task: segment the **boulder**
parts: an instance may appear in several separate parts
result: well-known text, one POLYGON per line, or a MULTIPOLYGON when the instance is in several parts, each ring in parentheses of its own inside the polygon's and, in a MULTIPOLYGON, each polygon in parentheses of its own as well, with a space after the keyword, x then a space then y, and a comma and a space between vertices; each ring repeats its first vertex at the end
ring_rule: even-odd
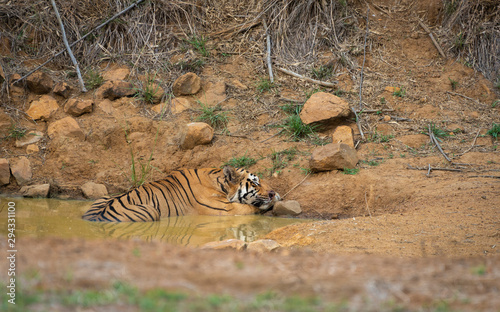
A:
POLYGON ((11 171, 19 186, 25 184, 30 181, 32 177, 32 173, 30 161, 29 161, 26 157, 22 156, 16 159, 11 159, 10 164, 11 162, 11 171))
POLYGON ((354 146, 353 131, 351 127, 347 126, 340 126, 338 127, 337 127, 332 135, 333 143, 343 143, 348 145, 354 148, 354 146))
POLYGON ((38 142, 43 138, 44 134, 44 133, 40 131, 36 131, 32 130, 34 131, 27 131, 23 137, 18 139, 17 138, 15 143, 16 147, 22 147, 28 145, 34 144, 38 142))
POLYGON ((129 97, 135 95, 137 91, 134 87, 132 83, 126 81, 120 80, 114 81, 107 81, 97 89, 96 94, 96 98, 106 98, 112 100, 119 98, 125 97, 129 97))
POLYGON ((25 112, 34 120, 48 120, 59 107, 56 100, 51 96, 47 95, 43 95, 40 99, 32 102, 29 109, 25 112))
POLYGON ((43 184, 39 185, 23 186, 20 191, 20 193, 25 197, 38 197, 47 198, 49 194, 50 186, 50 184, 43 184))
POLYGON ((303 123, 306 124, 335 121, 347 117, 351 113, 348 103, 344 100, 332 94, 323 92, 319 92, 314 94, 306 101, 300 114, 300 117, 303 123))
POLYGON ((64 107, 64 111, 69 114, 76 117, 83 115, 83 114, 92 112, 93 108, 93 101, 91 100, 82 100, 75 98, 71 99, 69 99, 66 103, 64 107))
POLYGON ((97 199, 108 195, 107 187, 103 184, 97 184, 93 182, 88 182, 81 186, 81 189, 85 197, 89 199, 97 199))
POLYGON ((172 88, 174 96, 187 95, 191 95, 196 93, 200 90, 201 86, 201 79, 194 73, 186 73, 175 80, 172 88))
POLYGON ((34 93, 39 94, 44 94, 49 93, 52 89, 54 85, 54 82, 52 78, 46 73, 41 71, 37 71, 26 78, 26 82, 29 90, 34 93))
POLYGON ((313 150, 309 163, 310 168, 313 172, 328 171, 338 169, 342 169, 347 168, 351 169, 355 167, 358 161, 357 153, 355 149, 347 144, 341 143, 332 143, 317 148, 313 150))
POLYGON ((261 253, 275 251, 279 248, 281 247, 280 244, 273 240, 269 239, 261 239, 247 244, 247 250, 256 252, 261 253))
POLYGON ((283 201, 278 201, 274 206, 272 211, 273 215, 280 216, 295 216, 301 213, 302 212, 301 208, 300 203, 294 200, 287 200, 283 201))
POLYGON ((73 89, 70 85, 65 82, 59 82, 57 83, 56 83, 53 89, 54 94, 61 96, 67 99, 71 94, 73 90, 73 89))
POLYGON ((51 139, 61 136, 66 137, 73 137, 82 140, 86 137, 83 132, 76 121, 76 120, 71 117, 67 117, 56 121, 50 124, 47 131, 48 135, 51 139))
POLYGON ((181 148, 186 149, 191 149, 198 145, 202 145, 211 143, 214 135, 214 131, 212 127, 205 123, 201 122, 195 122, 187 125, 183 132, 181 136, 180 144, 181 148))
POLYGON ((8 160, 4 158, 0 158, 0 186, 5 185, 10 183, 10 166, 8 160))
POLYGON ((226 249, 234 249, 238 251, 244 250, 246 246, 246 244, 244 241, 236 239, 227 239, 229 240, 220 241, 216 241, 207 243, 201 246, 201 249, 213 249, 217 250, 226 249))

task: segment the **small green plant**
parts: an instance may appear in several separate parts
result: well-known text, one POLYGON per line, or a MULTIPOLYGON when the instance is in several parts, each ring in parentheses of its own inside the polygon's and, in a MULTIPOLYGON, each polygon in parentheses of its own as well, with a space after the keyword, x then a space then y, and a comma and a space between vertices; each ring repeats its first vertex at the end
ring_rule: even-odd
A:
POLYGON ((402 87, 399 88, 393 92, 393 96, 401 97, 405 97, 406 95, 406 90, 402 87))
POLYGON ((84 82, 87 89, 91 90, 99 87, 100 86, 104 83, 104 79, 102 75, 101 75, 99 71, 93 68, 90 68, 85 72, 84 77, 84 82))
POLYGON ((344 168, 343 170, 343 174, 348 175, 354 175, 358 173, 359 172, 359 168, 344 168))
POLYGON ((449 136, 449 131, 448 131, 444 129, 438 128, 435 124, 431 123, 431 130, 435 137, 439 139, 440 138, 444 138, 449 136))
POLYGON ((164 93, 160 85, 155 82, 156 73, 152 76, 148 75, 145 81, 141 81, 139 88, 135 88, 136 92, 135 97, 144 102, 148 104, 152 104, 160 100, 159 97, 161 97, 164 93))
POLYGON ((486 266, 483 264, 482 264, 475 267, 471 268, 471 272, 476 275, 482 276, 486 274, 487 270, 486 266))
POLYGON ((331 65, 322 65, 317 68, 312 68, 311 73, 314 78, 320 80, 331 77, 333 74, 333 66, 331 65))
POLYGON ((498 139, 498 137, 500 133, 500 124, 498 124, 494 123, 492 127, 487 133, 489 135, 490 135, 496 139, 498 139))
POLYGON ((300 118, 300 116, 296 114, 292 114, 287 117, 284 124, 280 125, 290 137, 294 141, 299 141, 303 139, 312 137, 315 133, 317 126, 304 124, 300 118))
POLYGON ((499 104, 497 103, 500 103, 500 100, 496 100, 492 103, 491 107, 493 108, 497 108, 495 107, 499 104))
POLYGON ((202 59, 195 59, 193 60, 185 61, 183 60, 179 62, 174 64, 174 67, 178 68, 181 70, 183 70, 195 72, 199 72, 204 65, 205 63, 206 62, 202 59))
POLYGON ((288 102, 283 105, 280 106, 281 109, 285 112, 289 114, 297 114, 301 111, 303 104, 296 103, 292 102, 288 102))
POLYGON ((385 103, 386 105, 386 101, 385 97, 381 97, 380 100, 380 104, 384 105, 385 103))
POLYGON ((222 108, 218 105, 211 107, 202 103, 198 101, 201 107, 201 115, 196 118, 197 121, 205 122, 212 126, 215 129, 225 129, 229 120, 226 112, 222 111, 222 108))
POLYGON ((273 151, 270 156, 269 156, 272 162, 272 167, 273 168, 269 169, 271 175, 275 172, 279 172, 287 166, 290 161, 294 160, 295 156, 299 153, 297 149, 295 148, 289 148, 291 149, 287 149, 280 151, 273 151))
POLYGON ((205 37, 201 36, 192 35, 191 37, 185 40, 188 43, 199 53, 204 57, 209 57, 210 53, 207 49, 206 44, 207 40, 205 37))
POLYGON ((16 125, 15 124, 11 124, 11 125, 9 128, 8 133, 9 133, 6 138, 9 138, 20 139, 26 136, 27 129, 24 128, 16 125))
POLYGON ((456 90, 459 84, 458 81, 452 79, 448 77, 449 80, 451 85, 452 90, 456 90))
POLYGON ((368 141, 378 143, 384 143, 389 142, 393 137, 394 139, 394 135, 385 135, 380 133, 375 130, 375 131, 368 136, 368 141))
POLYGON ((340 97, 344 96, 346 93, 346 91, 339 89, 337 90, 335 90, 334 93, 335 96, 340 97))
POLYGON ((465 37, 461 31, 460 33, 456 35, 454 42, 454 45, 455 49, 460 50, 462 50, 465 46, 465 37))
POLYGON ((256 84, 257 90, 259 93, 263 93, 272 90, 270 89, 274 87, 274 85, 269 79, 265 78, 260 78, 260 79, 256 84))
POLYGON ((245 154, 245 155, 238 157, 234 157, 224 163, 224 167, 226 165, 234 166, 232 167, 244 168, 248 169, 248 168, 257 163, 257 160, 253 158, 249 157, 245 154))

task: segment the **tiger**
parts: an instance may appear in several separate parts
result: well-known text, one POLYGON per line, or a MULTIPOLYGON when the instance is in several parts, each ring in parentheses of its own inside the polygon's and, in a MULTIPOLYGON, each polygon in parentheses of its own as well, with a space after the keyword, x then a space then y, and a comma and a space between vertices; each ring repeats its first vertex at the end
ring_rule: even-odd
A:
POLYGON ((194 214, 203 215, 244 215, 262 213, 272 210, 275 203, 281 200, 279 194, 273 190, 255 174, 249 172, 242 168, 235 168, 231 166, 226 166, 222 169, 217 168, 183 169, 174 171, 164 179, 146 183, 123 194, 115 196, 107 196, 95 201, 81 219, 90 221, 113 222, 139 222, 158 221, 163 217, 167 217, 194 214))

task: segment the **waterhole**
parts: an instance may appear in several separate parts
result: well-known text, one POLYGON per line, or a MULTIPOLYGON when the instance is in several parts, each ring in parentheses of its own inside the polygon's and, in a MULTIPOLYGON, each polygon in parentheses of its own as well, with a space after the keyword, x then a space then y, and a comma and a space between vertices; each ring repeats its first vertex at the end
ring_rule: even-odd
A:
POLYGON ((183 216, 166 218, 156 222, 139 222, 105 223, 85 221, 81 219, 81 215, 91 206, 92 202, 75 200, 43 199, 0 197, 0 225, 0 234, 7 235, 8 231, 7 223, 8 207, 9 202, 15 202, 16 237, 51 237, 97 239, 115 238, 120 239, 139 239, 149 241, 160 241, 182 245, 199 246, 212 241, 217 241, 236 238, 248 242, 261 238, 273 230, 291 224, 310 221, 311 220, 261 216, 257 215, 239 216, 183 216))

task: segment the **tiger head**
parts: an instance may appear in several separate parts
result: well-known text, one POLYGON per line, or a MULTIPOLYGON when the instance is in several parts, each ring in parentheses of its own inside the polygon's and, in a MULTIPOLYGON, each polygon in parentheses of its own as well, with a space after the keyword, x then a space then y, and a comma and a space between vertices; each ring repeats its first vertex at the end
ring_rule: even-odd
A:
POLYGON ((234 168, 230 166, 225 166, 223 170, 224 177, 227 188, 227 199, 231 202, 235 202, 252 205, 258 208, 263 212, 271 210, 276 202, 281 200, 279 194, 274 191, 265 183, 261 181, 258 176, 240 168, 234 168))

